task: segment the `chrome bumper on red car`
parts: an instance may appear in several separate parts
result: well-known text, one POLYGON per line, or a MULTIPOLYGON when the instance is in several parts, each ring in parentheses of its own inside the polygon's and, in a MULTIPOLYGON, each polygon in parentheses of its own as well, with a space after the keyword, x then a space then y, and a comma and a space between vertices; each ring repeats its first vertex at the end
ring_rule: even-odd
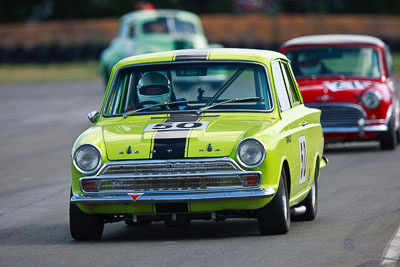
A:
POLYGON ((372 126, 354 127, 323 127, 323 132, 326 133, 359 133, 361 134, 363 132, 384 132, 388 130, 388 129, 387 125, 370 125, 372 126))

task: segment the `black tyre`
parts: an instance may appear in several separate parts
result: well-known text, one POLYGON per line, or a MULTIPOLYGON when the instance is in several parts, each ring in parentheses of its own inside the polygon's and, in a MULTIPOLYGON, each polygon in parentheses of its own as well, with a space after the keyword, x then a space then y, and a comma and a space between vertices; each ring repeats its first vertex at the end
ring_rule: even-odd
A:
POLYGON ((380 146, 381 150, 393 150, 396 148, 397 142, 397 134, 394 128, 394 124, 392 119, 388 127, 388 131, 385 132, 381 134, 379 141, 380 141, 380 146))
POLYGON ((102 216, 97 214, 86 214, 81 211, 75 204, 70 203, 70 212, 69 216, 70 230, 71 236, 76 240, 98 240, 102 237, 104 226, 104 220, 102 216))
POLYGON ((286 234, 290 228, 290 220, 289 198, 288 189, 285 170, 282 170, 278 190, 271 202, 267 205, 258 211, 258 223, 261 234, 266 235, 286 234))
MULTIPOLYGON (((303 214, 296 217, 297 220, 310 221, 314 220, 317 214, 318 204, 318 175, 319 169, 317 165, 316 170, 316 172, 314 176, 314 180, 311 189, 308 194, 306 198, 301 202, 299 206, 305 206, 307 211, 303 214)), ((319 164, 319 162, 316 163, 319 164)))

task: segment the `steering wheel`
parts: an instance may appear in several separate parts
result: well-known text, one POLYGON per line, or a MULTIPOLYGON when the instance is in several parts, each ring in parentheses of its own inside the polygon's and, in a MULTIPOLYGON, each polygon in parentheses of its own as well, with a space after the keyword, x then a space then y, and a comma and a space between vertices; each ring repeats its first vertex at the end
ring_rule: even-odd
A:
POLYGON ((149 101, 145 101, 138 103, 137 108, 142 108, 146 106, 146 105, 150 106, 151 105, 159 104, 160 102, 148 100, 149 101))

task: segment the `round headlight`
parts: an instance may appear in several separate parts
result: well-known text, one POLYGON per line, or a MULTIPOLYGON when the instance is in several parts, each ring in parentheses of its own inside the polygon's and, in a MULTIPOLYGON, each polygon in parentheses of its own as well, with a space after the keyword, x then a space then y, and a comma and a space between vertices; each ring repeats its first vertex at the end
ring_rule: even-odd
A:
POLYGON ((266 151, 265 148, 261 142, 256 139, 251 138, 247 138, 240 142, 237 149, 237 157, 239 161, 243 166, 251 168, 257 167, 262 163, 265 158, 266 151))
POLYGON ((91 173, 95 171, 100 167, 102 158, 100 152, 95 146, 91 145, 82 145, 75 151, 73 159, 75 164, 75 166, 80 172, 85 173, 91 173))
POLYGON ((373 109, 377 108, 380 104, 382 98, 381 94, 377 91, 373 90, 369 90, 363 94, 362 99, 361 99, 364 106, 369 109, 373 109))

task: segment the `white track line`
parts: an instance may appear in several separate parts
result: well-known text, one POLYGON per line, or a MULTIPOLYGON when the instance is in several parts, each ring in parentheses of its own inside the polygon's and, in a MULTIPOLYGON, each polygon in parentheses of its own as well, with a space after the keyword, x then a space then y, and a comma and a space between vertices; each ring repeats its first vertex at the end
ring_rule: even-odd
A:
POLYGON ((400 255, 400 226, 397 232, 394 236, 392 240, 388 243, 382 255, 381 267, 382 266, 396 266, 398 262, 400 255))

